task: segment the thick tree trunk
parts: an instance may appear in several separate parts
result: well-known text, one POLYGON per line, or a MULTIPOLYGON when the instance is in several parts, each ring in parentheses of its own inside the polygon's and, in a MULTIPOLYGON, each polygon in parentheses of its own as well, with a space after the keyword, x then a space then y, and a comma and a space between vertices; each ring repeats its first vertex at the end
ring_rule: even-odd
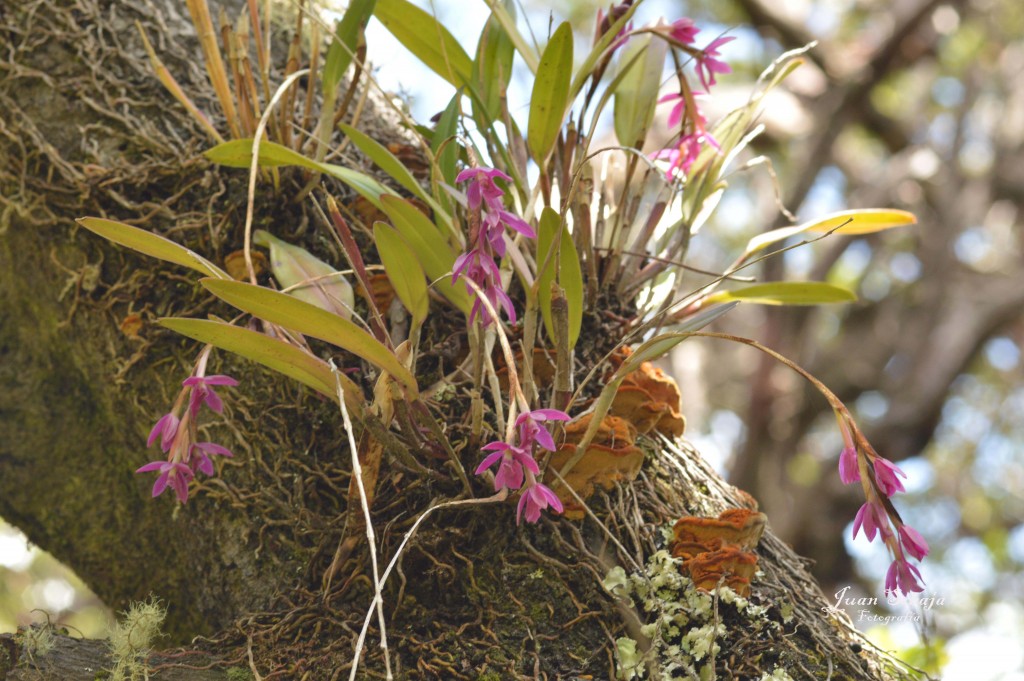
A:
MULTIPOLYGON (((153 421, 170 406, 197 348, 152 324, 160 315, 203 315, 211 304, 191 277, 125 252, 75 228, 74 217, 101 214, 166 234, 220 260, 240 246, 245 194, 242 174, 220 170, 197 158, 207 141, 150 74, 133 22, 140 19, 175 77, 205 111, 213 111, 187 24, 173 1, 0 0, 3 81, 0 89, 0 514, 71 567, 114 609, 154 594, 168 606, 165 645, 186 644, 197 635, 207 658, 185 655, 149 661, 151 665, 176 665, 251 668, 283 678, 336 678, 347 671, 372 590, 364 541, 344 560, 336 560, 347 525, 358 526, 345 509, 350 459, 335 408, 251 366, 224 356, 220 369, 242 379, 212 437, 234 448, 237 456, 183 508, 149 497, 150 481, 131 473, 149 458, 142 446, 153 421), (144 322, 137 338, 123 322, 134 313, 144 322)), ((516 528, 510 505, 438 510, 424 522, 384 593, 391 661, 398 678, 604 678, 614 674, 614 640, 622 635, 638 639, 636 612, 601 589, 601 581, 613 566, 644 562, 665 543, 660 528, 686 514, 713 515, 743 500, 688 448, 653 441, 640 479, 593 500, 597 517, 516 528)), ((797 557, 768 531, 758 549, 761 570, 749 601, 766 607, 757 618, 715 601, 718 673, 752 679, 781 666, 794 678, 888 678, 902 675, 890 661, 863 651, 846 616, 833 611, 797 557)), ((435 501, 456 498, 460 485, 417 478, 397 462, 386 461, 373 514, 383 558, 390 559, 409 526, 435 501)), ((47 655, 32 655, 11 638, 0 640, 0 677, 90 679, 106 664, 103 646, 62 641, 47 655)), ((279 196, 258 200, 257 219, 325 251, 307 232, 304 210, 279 196)), ((369 674, 384 670, 375 619, 363 661, 369 674)), ((363 121, 386 121, 374 136, 401 136, 382 111, 370 112, 363 121)), ((478 451, 469 445, 461 451, 468 466, 478 451)))

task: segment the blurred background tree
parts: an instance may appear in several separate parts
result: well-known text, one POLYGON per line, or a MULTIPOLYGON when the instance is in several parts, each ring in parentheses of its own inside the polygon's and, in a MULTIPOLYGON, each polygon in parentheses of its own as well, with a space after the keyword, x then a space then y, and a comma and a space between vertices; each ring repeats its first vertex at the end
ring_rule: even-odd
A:
MULTIPOLYGON (((771 159, 785 206, 803 219, 848 207, 887 206, 913 211, 919 218, 919 227, 862 238, 832 238, 763 262, 763 279, 824 279, 856 289, 860 304, 812 309, 748 308, 730 317, 731 330, 757 339, 808 368, 852 406, 879 453, 898 462, 910 477, 900 510, 928 539, 934 552, 923 568, 929 594, 945 601, 927 613, 923 631, 909 623, 890 624, 871 631, 881 646, 900 648, 933 672, 945 663, 945 678, 1023 679, 1024 520, 1024 384, 1020 349, 1024 334, 1024 273, 1020 225, 1024 191, 1024 6, 1017 0, 737 0, 689 3, 649 0, 638 20, 688 15, 707 27, 698 44, 727 31, 739 38, 722 51, 737 73, 723 78, 711 110, 722 113, 746 98, 752 78, 777 54, 818 40, 807 64, 790 77, 767 107, 766 129, 753 150, 771 159)), ((840 485, 835 469, 841 445, 828 405, 792 373, 749 350, 687 342, 671 360, 672 372, 683 384, 691 437, 732 482, 757 497, 779 535, 810 559, 827 593, 851 585, 851 596, 879 596, 887 558, 848 538, 860 495, 840 485)), ((692 246, 693 265, 724 269, 729 255, 756 233, 781 225, 772 176, 761 166, 734 176, 715 222, 705 227, 692 246)), ((390 35, 372 24, 367 39, 383 85, 403 95, 420 121, 442 109, 448 98, 404 51, 389 48, 390 35)), ((542 43, 550 13, 590 27, 600 3, 589 0, 526 1, 524 10, 542 43)), ((472 43, 486 17, 486 3, 434 1, 433 8, 462 40, 472 43)), ((15 581, 0 600, 0 625, 7 627, 32 604, 11 594, 33 589, 15 581)))

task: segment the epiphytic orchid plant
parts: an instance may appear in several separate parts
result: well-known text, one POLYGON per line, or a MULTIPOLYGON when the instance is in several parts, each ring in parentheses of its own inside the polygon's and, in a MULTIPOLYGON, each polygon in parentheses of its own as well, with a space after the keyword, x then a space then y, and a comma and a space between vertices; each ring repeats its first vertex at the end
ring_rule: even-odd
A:
MULTIPOLYGON (((250 191, 246 224, 235 236, 244 265, 234 273, 161 236, 110 219, 82 218, 80 225, 126 247, 200 272, 202 287, 241 313, 235 321, 165 318, 160 324, 207 345, 172 410, 155 427, 149 444, 159 443, 169 457, 138 469, 159 474, 153 494, 170 486, 184 503, 195 472, 214 473, 209 455, 231 456, 219 445, 196 441, 195 422, 202 403, 219 412, 214 386, 235 384, 232 378, 204 374, 211 345, 256 361, 337 402, 358 423, 374 420, 414 454, 439 443, 448 459, 446 471, 469 497, 481 490, 465 472, 487 477, 499 500, 518 493, 516 520, 534 523, 586 493, 572 487, 573 468, 599 465, 593 451, 614 449, 624 433, 632 441, 636 423, 609 423, 618 392, 648 362, 694 334, 724 338, 770 351, 751 340, 699 331, 738 303, 813 305, 851 301, 853 293, 823 282, 752 282, 736 273, 763 258, 768 247, 802 235, 863 234, 915 222, 913 216, 896 210, 857 210, 755 236, 725 271, 695 286, 685 262, 691 239, 713 214, 745 149, 760 130, 755 124, 767 93, 800 64, 800 51, 785 54, 761 75, 746 105, 713 122, 703 108, 730 67, 724 54, 733 36, 704 37, 693 20, 675 17, 638 27, 633 18, 643 0, 623 2, 597 14, 593 37, 576 62, 575 32, 567 22, 554 29, 542 50, 528 42, 507 3, 486 0, 492 12, 473 56, 431 15, 405 0, 354 0, 333 30, 312 16, 312 53, 289 56, 289 70, 274 75, 257 16, 246 17, 253 34, 226 29, 236 59, 230 79, 216 42, 203 41, 207 67, 224 115, 217 125, 195 107, 151 50, 158 76, 217 144, 205 154, 214 165, 249 169, 250 191), (375 87, 366 61, 364 27, 372 15, 454 90, 451 102, 428 129, 408 119, 409 144, 382 144, 359 130, 359 107, 350 107, 357 89, 375 87), (255 190, 285 191, 288 167, 298 182, 294 197, 307 202, 345 261, 331 264, 252 225, 255 190), (455 447, 427 403, 452 385, 468 389, 472 404, 465 414, 474 447, 455 447), (421 371, 436 339, 457 336, 467 351, 427 384, 421 371), (520 104, 506 101, 507 86, 517 69, 534 81, 526 121, 516 119, 520 104), (375 172, 332 163, 340 135, 376 168, 375 172), (576 346, 583 343, 620 363, 577 367, 576 346), (597 331, 592 310, 613 308, 618 335, 597 331), (329 363, 307 341, 315 338, 333 347, 329 363), (672 137, 661 140, 653 122, 663 114, 672 137), (267 260, 274 282, 261 284, 260 261, 267 260), (321 63, 322 33, 332 38, 321 63), (259 97, 279 82, 265 107, 259 97), (610 126, 618 144, 601 137, 610 126), (335 370, 335 361, 360 374, 335 370), (610 179, 613 164, 623 179, 610 179), (269 249, 264 259, 253 244, 269 249)), ((885 587, 906 593, 921 590, 920 574, 907 558, 923 559, 928 550, 923 537, 902 522, 890 499, 902 487, 900 469, 873 451, 840 401, 800 368, 775 355, 820 387, 836 411, 845 444, 839 463, 843 482, 861 481, 866 497, 854 529, 883 539, 895 558, 885 587)), ((188 3, 197 27, 210 19, 204 0, 188 3)), ((586 477, 589 486, 611 478, 597 472, 586 477)), ((373 484, 360 491, 368 507, 374 496, 373 484)), ((383 448, 370 446, 362 455, 383 457, 383 448)))

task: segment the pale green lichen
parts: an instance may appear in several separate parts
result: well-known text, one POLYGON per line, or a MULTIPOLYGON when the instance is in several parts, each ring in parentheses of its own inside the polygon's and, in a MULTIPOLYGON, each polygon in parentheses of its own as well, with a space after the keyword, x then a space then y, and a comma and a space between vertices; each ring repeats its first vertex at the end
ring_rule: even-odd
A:
POLYGON ((21 646, 23 653, 31 663, 38 657, 44 657, 54 648, 55 640, 51 627, 48 623, 29 626, 18 631, 15 637, 16 642, 21 646))
POLYGON ((663 549, 650 556, 642 572, 627 573, 621 565, 611 568, 602 583, 606 591, 626 607, 633 609, 640 625, 636 636, 643 640, 643 644, 632 638, 619 638, 616 643, 616 678, 628 681, 648 678, 649 673, 663 679, 680 679, 710 681, 716 679, 715 663, 719 654, 744 634, 734 624, 731 632, 726 621, 735 623, 737 616, 743 618, 743 631, 780 627, 778 623, 769 619, 770 606, 754 603, 724 585, 713 595, 697 589, 691 580, 680 572, 681 561, 663 549))
POLYGON ((134 681, 148 677, 146 660, 156 640, 160 635, 160 628, 166 616, 166 611, 154 597, 148 601, 132 603, 110 630, 109 644, 114 665, 110 677, 111 681, 134 681))
POLYGON ((793 679, 784 668, 778 667, 770 673, 763 673, 761 679, 758 681, 794 681, 793 679))

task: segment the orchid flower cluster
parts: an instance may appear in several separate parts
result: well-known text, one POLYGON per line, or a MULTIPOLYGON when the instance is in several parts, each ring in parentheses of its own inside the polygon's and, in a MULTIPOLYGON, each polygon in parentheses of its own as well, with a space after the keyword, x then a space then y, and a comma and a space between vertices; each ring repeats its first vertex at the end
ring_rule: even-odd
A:
POLYGON ((538 447, 549 452, 555 451, 556 447, 552 434, 542 422, 549 421, 569 421, 570 417, 565 412, 554 409, 538 409, 520 415, 515 422, 517 444, 496 440, 484 446, 483 451, 491 452, 476 469, 475 474, 481 475, 497 463, 498 468, 494 478, 494 489, 523 490, 517 506, 517 525, 523 516, 531 523, 538 522, 542 511, 549 507, 559 514, 563 511, 563 506, 557 495, 549 488, 537 480, 540 468, 534 456, 534 450, 538 447))
MULTIPOLYGON (((511 323, 516 321, 515 309, 501 282, 500 272, 494 256, 503 257, 507 251, 505 226, 529 238, 536 238, 536 233, 526 221, 505 209, 502 200, 504 193, 495 183, 495 177, 510 183, 513 179, 500 170, 474 167, 462 171, 456 178, 456 183, 468 182, 466 198, 470 222, 470 250, 460 256, 453 265, 453 284, 463 275, 480 289, 495 311, 502 307, 511 323)), ((480 315, 485 327, 494 321, 486 308, 474 294, 472 288, 467 286, 469 293, 476 298, 469 317, 471 323, 480 315)))
POLYGON ((197 418, 203 405, 218 414, 222 413, 224 403, 213 388, 219 386, 237 386, 239 381, 227 375, 204 375, 211 347, 207 346, 200 355, 193 375, 183 381, 183 387, 172 409, 158 420, 148 437, 147 446, 151 447, 159 441, 161 450, 168 455, 166 459, 153 461, 137 469, 135 473, 154 472, 159 473, 152 490, 152 497, 160 496, 169 486, 174 492, 179 502, 186 503, 189 496, 189 485, 199 471, 209 476, 214 475, 214 467, 210 457, 214 455, 233 457, 232 451, 214 442, 197 442, 197 418))
POLYGON ((684 77, 680 76, 680 92, 662 97, 658 103, 675 102, 667 121, 670 128, 680 128, 681 134, 678 142, 653 154, 652 159, 670 161, 665 177, 670 180, 685 177, 697 159, 704 145, 709 145, 719 151, 719 144, 707 129, 707 120, 697 105, 698 100, 709 96, 711 86, 716 84, 716 74, 729 74, 732 68, 720 59, 719 49, 735 37, 718 37, 700 51, 693 47, 699 30, 690 18, 681 18, 666 27, 655 27, 656 31, 666 36, 670 43, 683 49, 695 58, 696 72, 704 91, 691 91, 684 77))
MULTIPOLYGON (((516 314, 512 301, 504 290, 495 257, 504 257, 507 251, 505 226, 529 238, 536 238, 535 232, 526 221, 505 209, 502 200, 504 193, 495 183, 496 177, 511 183, 511 177, 496 169, 474 167, 462 171, 456 178, 457 183, 467 182, 466 199, 470 224, 470 250, 458 258, 453 266, 453 283, 463 276, 475 284, 494 310, 503 308, 511 324, 516 322, 516 314)), ((522 490, 517 509, 517 525, 525 514, 526 522, 537 523, 544 509, 551 508, 559 514, 564 507, 555 492, 537 480, 541 469, 533 453, 537 447, 552 453, 556 448, 552 434, 543 423, 549 421, 567 421, 571 419, 565 412, 554 409, 539 409, 522 413, 513 424, 517 442, 494 441, 484 446, 482 451, 489 452, 474 473, 480 476, 497 463, 497 471, 494 477, 495 490, 522 490)), ((470 324, 479 315, 485 327, 495 321, 477 296, 469 317, 470 324)))
POLYGON ((898 466, 877 454, 857 428, 848 414, 837 410, 836 414, 844 440, 844 447, 839 458, 839 476, 844 485, 861 482, 867 499, 856 515, 853 526, 853 538, 862 530, 870 542, 879 535, 895 557, 886 574, 885 587, 887 593, 901 592, 905 594, 924 591, 919 569, 908 561, 908 555, 920 561, 929 553, 929 547, 919 532, 904 523, 890 501, 892 495, 906 490, 899 478, 907 476, 898 466))

